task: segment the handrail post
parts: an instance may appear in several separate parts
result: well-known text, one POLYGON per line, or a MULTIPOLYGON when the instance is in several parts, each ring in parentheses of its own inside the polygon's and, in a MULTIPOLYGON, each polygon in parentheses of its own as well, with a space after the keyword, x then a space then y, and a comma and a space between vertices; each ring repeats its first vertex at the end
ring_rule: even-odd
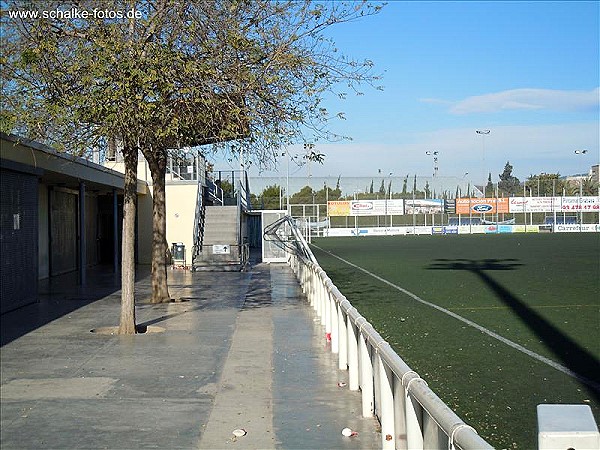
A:
POLYGON ((393 386, 394 394, 394 426, 396 442, 396 448, 399 450, 408 450, 407 443, 406 417, 404 388, 400 379, 394 376, 394 382, 393 386))
POLYGON ((332 293, 328 290, 325 284, 325 288, 328 293, 329 302, 330 306, 331 338, 331 351, 334 355, 339 353, 339 320, 337 308, 337 302, 332 293))
POLYGON ((336 307, 337 311, 338 321, 339 339, 338 366, 339 370, 348 370, 348 332, 344 315, 342 308, 341 303, 337 303, 336 307))
POLYGON ((421 428, 422 418, 423 411, 421 405, 414 399, 408 390, 411 379, 405 388, 405 398, 406 418, 407 440, 407 445, 409 449, 423 450, 423 436, 421 428))
POLYGON ((384 363, 379 353, 376 353, 376 359, 378 367, 378 377, 380 396, 379 414, 380 418, 382 442, 382 449, 395 449, 394 411, 393 384, 393 375, 390 369, 384 363))
MULTIPOLYGON (((319 282, 321 289, 323 302, 324 314, 323 313, 324 318, 325 332, 331 335, 332 331, 332 326, 331 321, 332 323, 331 312, 331 305, 332 301, 330 296, 324 284, 320 283, 319 282)), ((321 281, 320 276, 318 281, 321 281)))
POLYGON ((358 372, 359 368, 358 355, 358 343, 357 330, 350 316, 347 316, 348 343, 349 389, 356 392, 359 388, 359 376, 358 372))
POLYGON ((373 367, 371 358, 365 338, 362 333, 362 331, 359 331, 359 344, 360 378, 360 383, 362 395, 362 416, 366 418, 368 417, 372 417, 374 413, 374 394, 373 367))
POLYGON ((437 423, 431 416, 428 412, 424 412, 423 417, 423 426, 424 444, 424 448, 449 448, 449 437, 442 431, 437 423))

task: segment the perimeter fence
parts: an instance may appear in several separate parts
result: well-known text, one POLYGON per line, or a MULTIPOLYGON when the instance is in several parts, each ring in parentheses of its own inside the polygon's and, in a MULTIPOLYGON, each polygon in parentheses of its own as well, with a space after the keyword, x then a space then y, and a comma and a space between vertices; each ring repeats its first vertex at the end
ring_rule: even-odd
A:
POLYGON ((377 416, 381 426, 381 449, 442 449, 481 450, 494 448, 464 422, 430 389, 425 381, 405 363, 402 359, 338 289, 317 262, 301 232, 297 228, 293 218, 286 216, 271 225, 265 233, 265 238, 278 245, 289 254, 289 263, 295 273, 310 304, 317 313, 325 330, 326 337, 331 343, 331 352, 338 355, 338 368, 349 372, 349 390, 361 392, 363 418, 377 416))

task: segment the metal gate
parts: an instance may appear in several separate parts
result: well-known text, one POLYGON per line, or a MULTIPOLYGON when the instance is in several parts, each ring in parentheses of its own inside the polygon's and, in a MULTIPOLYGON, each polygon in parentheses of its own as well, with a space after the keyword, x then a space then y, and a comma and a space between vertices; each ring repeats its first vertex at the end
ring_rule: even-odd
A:
POLYGON ((284 249, 280 248, 272 241, 266 240, 264 234, 265 228, 283 217, 287 214, 287 210, 270 210, 261 212, 262 220, 261 232, 262 240, 262 262, 287 262, 287 254, 284 249))

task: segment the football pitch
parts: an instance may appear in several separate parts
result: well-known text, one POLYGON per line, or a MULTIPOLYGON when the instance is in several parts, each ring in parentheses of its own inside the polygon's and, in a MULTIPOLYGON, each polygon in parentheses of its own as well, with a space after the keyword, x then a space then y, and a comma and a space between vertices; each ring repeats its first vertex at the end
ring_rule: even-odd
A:
POLYGON ((589 404, 598 422, 600 417, 600 233, 560 234, 527 234, 321 238, 313 240, 313 251, 319 263, 339 289, 408 364, 422 377, 444 402, 496 448, 537 449, 537 424, 536 405, 542 403, 589 404))

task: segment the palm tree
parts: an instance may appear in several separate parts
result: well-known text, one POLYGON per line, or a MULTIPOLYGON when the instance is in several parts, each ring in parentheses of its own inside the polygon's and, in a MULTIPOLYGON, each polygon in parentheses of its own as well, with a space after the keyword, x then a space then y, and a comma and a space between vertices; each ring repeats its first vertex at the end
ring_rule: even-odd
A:
POLYGON ((589 176, 582 180, 582 185, 581 189, 582 195, 587 196, 594 196, 599 195, 599 183, 590 176, 589 176))
POLYGON ((565 187, 568 195, 579 196, 580 194, 583 196, 594 196, 598 195, 599 183, 590 176, 584 178, 580 178, 577 180, 571 180, 566 183, 565 187))

